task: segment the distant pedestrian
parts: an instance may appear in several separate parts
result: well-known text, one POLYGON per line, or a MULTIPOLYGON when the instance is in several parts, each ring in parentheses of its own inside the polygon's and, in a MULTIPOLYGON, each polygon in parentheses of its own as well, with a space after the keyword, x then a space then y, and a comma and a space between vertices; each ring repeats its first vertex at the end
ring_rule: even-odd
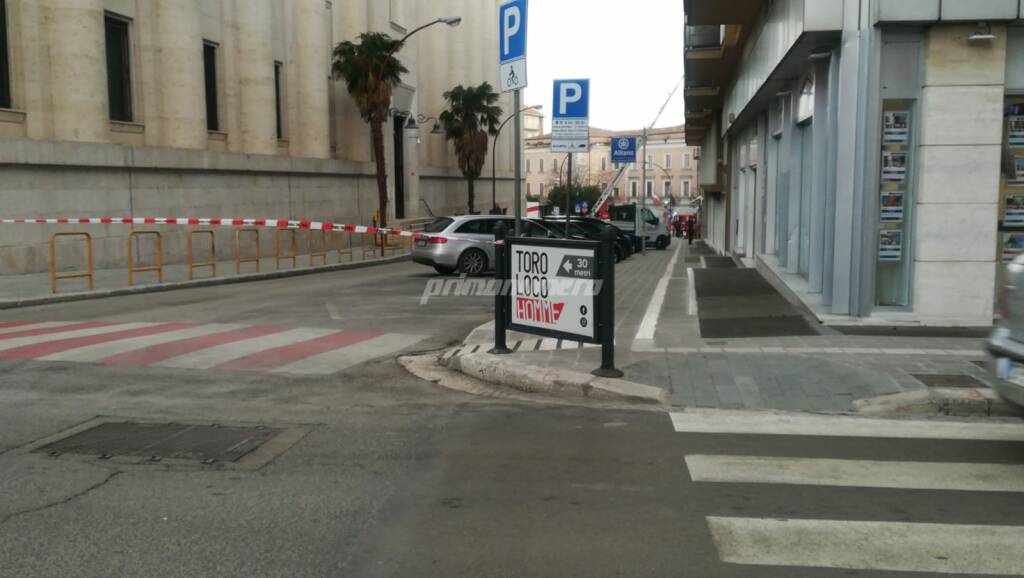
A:
POLYGON ((693 245, 693 238, 695 235, 695 222, 693 218, 689 218, 686 222, 686 226, 688 245, 693 245))

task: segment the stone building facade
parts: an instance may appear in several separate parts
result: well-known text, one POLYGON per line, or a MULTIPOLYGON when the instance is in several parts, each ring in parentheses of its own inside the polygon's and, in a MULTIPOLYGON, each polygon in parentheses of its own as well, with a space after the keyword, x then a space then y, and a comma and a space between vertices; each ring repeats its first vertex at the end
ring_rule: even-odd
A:
MULTIPOLYGON (((684 126, 653 129, 649 132, 647 152, 649 162, 646 188, 641 184, 642 167, 639 162, 631 164, 618 184, 615 196, 620 203, 640 198, 646 189, 648 196, 663 199, 670 195, 679 203, 684 204, 697 196, 699 168, 699 149, 686 143, 684 126)), ((527 196, 544 197, 550 189, 566 179, 565 163, 568 156, 564 153, 553 153, 550 149, 550 134, 525 139, 526 146, 524 167, 527 196)), ((588 185, 596 185, 602 188, 611 182, 619 168, 611 159, 610 141, 612 137, 640 137, 642 131, 611 131, 592 127, 590 152, 576 154, 573 168, 575 180, 588 185)), ((638 161, 643 151, 638 150, 638 161)))
MULTIPOLYGON (((173 216, 283 218, 369 223, 378 204, 369 133, 343 83, 330 80, 332 47, 365 31, 380 31, 399 38, 424 23, 446 16, 461 16, 460 27, 440 25, 418 32, 398 55, 409 70, 394 95, 395 118, 385 127, 391 223, 466 211, 466 188, 450 144, 430 130, 445 105, 441 94, 456 84, 497 83, 497 0, 1 0, 0 73, 0 212, 6 217, 123 216, 173 216), (420 115, 427 121, 414 129, 406 121, 420 115)), ((47 244, 52 228, 0 228, 0 274, 40 271, 48 268, 47 244)), ((89 228, 96 239, 97 266, 123 266, 128 227, 89 228)), ((504 132, 498 145, 499 204, 511 205, 511 131, 504 132)), ((165 260, 183 260, 184 231, 165 231, 165 260)), ((220 231, 217 245, 228 257, 234 241, 231 231, 220 231)), ((503 96, 499 105, 509 112, 512 98, 503 96)))

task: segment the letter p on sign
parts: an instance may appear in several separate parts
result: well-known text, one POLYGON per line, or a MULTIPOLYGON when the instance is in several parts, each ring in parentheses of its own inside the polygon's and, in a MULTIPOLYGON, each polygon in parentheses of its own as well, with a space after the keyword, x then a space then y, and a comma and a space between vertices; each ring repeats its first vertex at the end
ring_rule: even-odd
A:
POLYGON ((512 0, 501 5, 499 14, 500 38, 500 62, 504 64, 510 61, 526 58, 526 32, 527 0, 512 0))
POLYGON ((582 97, 582 88, 580 84, 572 82, 565 82, 560 85, 559 110, 560 116, 566 116, 568 113, 568 106, 573 103, 579 102, 582 97))

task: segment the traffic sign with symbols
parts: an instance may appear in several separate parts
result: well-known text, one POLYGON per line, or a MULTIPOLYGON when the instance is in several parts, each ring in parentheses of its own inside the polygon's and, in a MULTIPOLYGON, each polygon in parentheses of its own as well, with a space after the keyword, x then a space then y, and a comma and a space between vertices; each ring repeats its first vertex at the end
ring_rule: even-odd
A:
POLYGON ((589 148, 589 79, 576 79, 574 80, 555 80, 554 85, 551 143, 551 150, 555 152, 587 152, 589 148))
POLYGON ((499 13, 499 43, 501 92, 509 92, 527 87, 526 52, 527 28, 527 10, 528 0, 512 0, 500 6, 499 13))

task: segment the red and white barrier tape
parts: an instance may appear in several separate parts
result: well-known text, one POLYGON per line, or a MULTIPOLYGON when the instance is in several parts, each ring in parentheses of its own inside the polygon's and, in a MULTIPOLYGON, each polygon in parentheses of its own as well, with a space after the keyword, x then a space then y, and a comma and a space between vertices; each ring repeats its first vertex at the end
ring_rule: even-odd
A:
POLYGON ((177 225, 200 226, 242 227, 262 227, 280 229, 301 229, 331 231, 420 238, 433 236, 420 232, 391 228, 302 220, 266 219, 208 218, 118 218, 105 217, 101 218, 48 218, 26 219, 0 219, 0 224, 27 224, 60 225, 76 224, 87 225, 177 225))

